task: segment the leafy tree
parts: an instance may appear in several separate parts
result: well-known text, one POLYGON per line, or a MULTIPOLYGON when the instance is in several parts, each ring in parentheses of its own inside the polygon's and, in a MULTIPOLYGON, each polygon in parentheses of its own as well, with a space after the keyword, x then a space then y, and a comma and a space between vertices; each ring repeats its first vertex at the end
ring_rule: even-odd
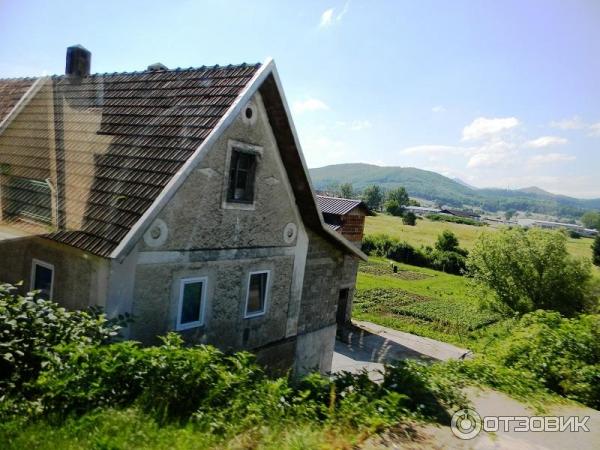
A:
POLYGON ((444 230, 438 237, 437 241, 435 244, 435 249, 442 251, 448 251, 453 252, 457 250, 459 246, 459 240, 453 232, 449 230, 444 230))
POLYGON ((407 225, 412 226, 416 225, 416 215, 412 212, 409 211, 404 214, 402 220, 403 220, 403 224, 407 225))
POLYGON ((598 235, 597 235, 592 246, 593 254, 592 261, 593 259, 593 264, 600 266, 600 234, 598 235))
POLYGON ((495 233, 482 233, 471 252, 468 262, 468 271, 475 285, 487 294, 488 305, 505 313, 524 313, 538 309, 556 310, 565 315, 572 315, 586 309, 590 301, 588 290, 592 271, 588 260, 570 257, 566 248, 567 236, 562 232, 551 232, 533 228, 527 231, 520 229, 503 229, 495 233))
POLYGON ((397 201, 392 199, 385 202, 385 211, 394 216, 402 216, 404 211, 404 208, 400 205, 399 205, 397 201))
POLYGON ((373 210, 380 210, 383 202, 384 196, 383 191, 379 185, 371 185, 364 189, 363 193, 362 198, 369 208, 373 210))
POLYGON ((345 198, 353 198, 354 194, 354 192, 353 187, 351 183, 345 183, 341 184, 339 189, 340 197, 345 198))
POLYGON ((411 206, 415 206, 419 207, 421 206, 420 202, 414 199, 409 199, 409 201, 408 205, 411 206))
POLYGON ((505 212, 505 218, 508 222, 516 213, 516 211, 514 209, 510 209, 505 212))
POLYGON ((581 218, 581 220, 585 227, 600 230, 600 212, 598 211, 587 211, 581 218))
POLYGON ((387 201, 395 200, 401 207, 408 205, 410 200, 407 192, 404 187, 399 187, 389 191, 387 194, 387 201))

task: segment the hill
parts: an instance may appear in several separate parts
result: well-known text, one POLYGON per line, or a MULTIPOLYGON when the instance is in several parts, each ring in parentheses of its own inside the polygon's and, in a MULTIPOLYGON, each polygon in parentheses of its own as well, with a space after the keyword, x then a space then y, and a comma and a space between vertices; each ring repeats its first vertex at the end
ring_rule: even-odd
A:
POLYGON ((408 167, 384 167, 368 164, 355 163, 332 165, 309 170, 316 190, 324 190, 345 182, 351 183, 356 190, 363 190, 367 185, 377 184, 388 190, 403 185, 411 196, 418 197, 451 206, 477 208, 492 212, 512 209, 561 217, 579 218, 585 211, 592 209, 600 209, 600 199, 579 199, 550 193, 536 187, 515 190, 490 188, 479 189, 466 185, 466 183, 451 179, 434 172, 408 167))

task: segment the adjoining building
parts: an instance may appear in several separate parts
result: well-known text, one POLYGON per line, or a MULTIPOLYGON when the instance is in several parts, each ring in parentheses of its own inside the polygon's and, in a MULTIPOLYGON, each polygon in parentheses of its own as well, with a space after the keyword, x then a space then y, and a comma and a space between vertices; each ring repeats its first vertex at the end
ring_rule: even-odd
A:
POLYGON ((339 310, 351 304, 359 259, 367 259, 355 243, 361 232, 359 220, 338 234, 322 218, 274 62, 170 70, 159 63, 134 73, 90 74, 91 53, 79 45, 68 49, 65 76, 0 80, 0 281, 14 283, 24 280, 24 289, 35 289, 72 310, 101 305, 110 317, 127 312, 135 317, 125 336, 150 345, 168 331, 178 331, 188 342, 213 344, 225 351, 246 349, 256 352, 260 362, 275 370, 293 368, 298 375, 314 368, 326 373, 331 366, 339 310))
POLYGON ((582 236, 591 237, 598 235, 598 231, 594 229, 589 229, 577 224, 565 223, 532 219, 518 219, 517 223, 522 227, 526 228, 535 227, 545 229, 549 229, 554 230, 563 229, 577 233, 582 236))

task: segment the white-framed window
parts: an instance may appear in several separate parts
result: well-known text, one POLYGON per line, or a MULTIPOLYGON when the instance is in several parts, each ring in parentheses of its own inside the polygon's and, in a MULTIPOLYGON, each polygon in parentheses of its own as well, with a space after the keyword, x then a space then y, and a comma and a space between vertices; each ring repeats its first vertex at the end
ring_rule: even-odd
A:
POLYGON ((270 271, 257 271, 249 273, 246 299, 245 310, 245 318, 249 318, 259 316, 265 314, 268 297, 270 271))
POLYGON ((184 278, 180 280, 179 299, 177 319, 176 330, 183 330, 204 325, 204 314, 206 302, 207 277, 198 277, 196 278, 184 278))
POLYGON ((30 285, 30 290, 38 290, 41 292, 37 295, 42 298, 48 299, 52 298, 54 279, 54 267, 52 264, 33 258, 32 263, 30 285))
POLYGON ((237 141, 230 140, 228 143, 227 155, 225 163, 224 192, 222 203, 222 209, 234 209, 253 210, 255 207, 256 193, 256 177, 259 164, 263 151, 262 147, 237 141))

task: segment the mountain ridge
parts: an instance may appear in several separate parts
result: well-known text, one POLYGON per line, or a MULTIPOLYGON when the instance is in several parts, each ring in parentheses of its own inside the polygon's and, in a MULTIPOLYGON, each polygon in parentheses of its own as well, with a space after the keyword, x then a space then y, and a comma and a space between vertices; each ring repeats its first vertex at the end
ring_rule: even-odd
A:
POLYGON ((363 190, 367 185, 377 184, 388 190, 403 185, 410 195, 432 201, 457 207, 479 208, 492 212, 512 209, 562 217, 578 218, 589 209, 600 209, 600 199, 581 199, 548 192, 536 186, 532 186, 520 189, 478 188, 471 186, 461 180, 454 180, 435 172, 411 167, 387 166, 379 166, 372 164, 350 163, 332 165, 309 169, 314 186, 319 190, 325 190, 329 187, 347 182, 351 183, 356 190, 363 190))

